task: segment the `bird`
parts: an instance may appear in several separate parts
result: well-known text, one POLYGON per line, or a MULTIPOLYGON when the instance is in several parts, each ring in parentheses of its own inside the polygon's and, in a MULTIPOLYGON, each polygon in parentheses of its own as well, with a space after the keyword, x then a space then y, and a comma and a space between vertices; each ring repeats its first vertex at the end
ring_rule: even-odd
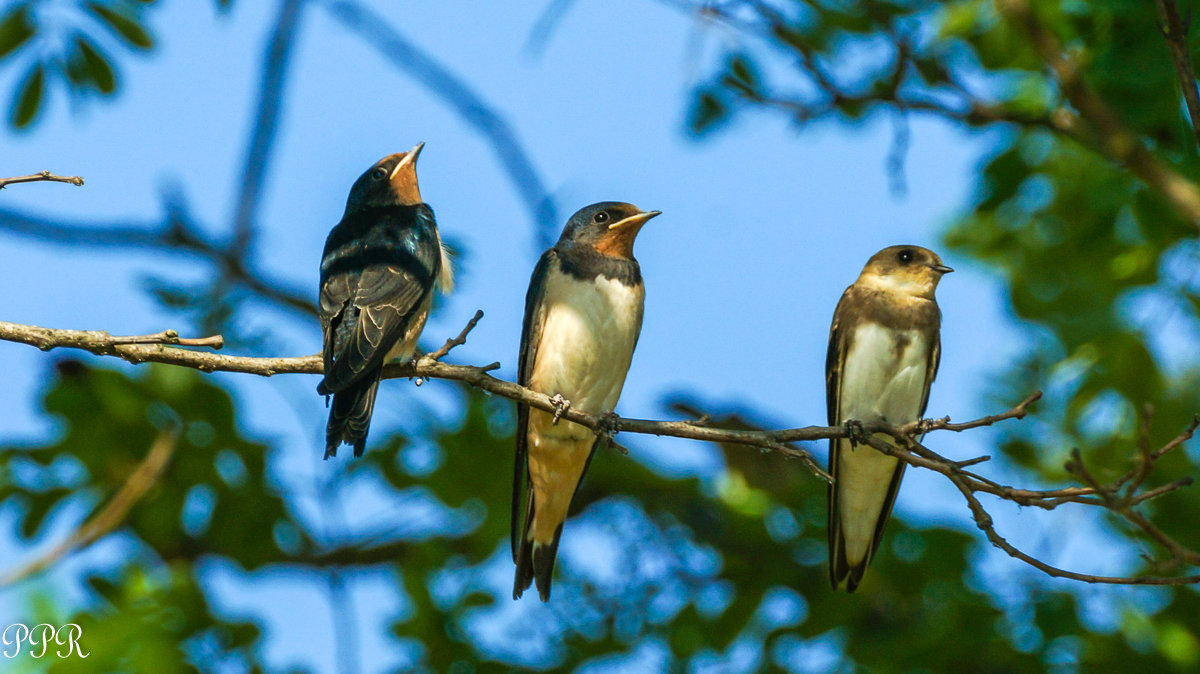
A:
POLYGON ((357 458, 364 450, 383 365, 390 361, 411 359, 430 310, 435 284, 446 294, 453 289, 453 270, 430 206, 421 200, 415 165, 424 145, 423 141, 407 152, 392 153, 374 164, 356 180, 350 191, 343 216, 327 237, 320 265, 319 317, 322 325, 324 374, 317 393, 333 397, 326 431, 325 459, 335 456, 342 443, 352 445, 357 458))
MULTIPOLYGON (((541 256, 532 275, 526 299, 518 369, 518 384, 554 397, 559 404, 595 414, 611 415, 620 396, 643 322, 644 288, 639 264, 633 255, 633 243, 643 225, 661 212, 642 210, 626 202, 599 202, 577 211, 568 221, 558 242, 541 256)), ((599 436, 587 427, 558 418, 553 414, 518 404, 511 530, 512 555, 516 566, 513 599, 519 599, 535 580, 541 601, 549 601, 552 575, 563 524, 575 493, 599 443, 599 436)))
MULTIPOLYGON (((941 313, 934 294, 941 277, 953 271, 932 251, 912 244, 887 247, 871 257, 854 283, 846 289, 835 310, 829 337, 826 366, 828 424, 836 426, 851 421, 867 423, 880 421, 900 425, 919 420, 925 412, 931 386, 939 367, 941 313)), ((844 580, 847 592, 854 592, 878 548, 907 464, 848 438, 830 439, 830 473, 828 526, 831 584, 836 590, 844 580)))

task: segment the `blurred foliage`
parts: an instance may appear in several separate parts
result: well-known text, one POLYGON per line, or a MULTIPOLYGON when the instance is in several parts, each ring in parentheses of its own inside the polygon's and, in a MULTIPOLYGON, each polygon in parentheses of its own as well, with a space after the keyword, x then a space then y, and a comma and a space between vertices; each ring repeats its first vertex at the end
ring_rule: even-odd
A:
MULTIPOLYGON (((416 527, 412 509, 397 508, 397 531, 359 535, 330 546, 297 513, 302 495, 277 492, 269 445, 243 437, 231 397, 207 375, 164 367, 112 370, 64 360, 47 386, 44 409, 61 425, 60 439, 44 447, 8 447, 0 451, 0 501, 24 542, 38 542, 78 519, 78 507, 99 508, 118 490, 164 425, 179 424, 184 431, 170 468, 112 536, 127 553, 86 570, 87 603, 33 602, 34 619, 82 624, 94 671, 262 669, 261 635, 271 626, 248 624, 218 612, 205 560, 250 574, 283 569, 323 582, 329 569, 386 569, 403 604, 390 619, 390 633, 415 670, 508 671, 515 667, 569 669, 651 656, 669 671, 777 670, 806 671, 1195 671, 1200 665, 1200 595, 1189 587, 1104 593, 1110 620, 1096 619, 1081 588, 1026 574, 1020 587, 984 587, 974 563, 978 534, 951 528, 914 528, 896 518, 863 585, 852 598, 829 590, 825 562, 825 489, 798 467, 742 447, 721 447, 725 469, 705 477, 668 477, 608 450, 594 461, 567 526, 552 603, 511 603, 508 516, 513 416, 510 404, 459 386, 459 418, 384 438, 341 474, 331 462, 327 499, 358 483, 442 510, 432 525, 416 527)), ((945 244, 1003 278, 1014 313, 1031 327, 1027 351, 1013 363, 996 363, 995 399, 1011 403, 1035 387, 1048 390, 1033 419, 1005 429, 1004 456, 1031 478, 1061 482, 1066 451, 1077 445, 1101 477, 1125 470, 1143 406, 1153 405, 1152 446, 1174 436, 1200 406, 1200 284, 1196 232, 1155 193, 1083 141, 1065 139, 1044 122, 1065 104, 1024 30, 986 1, 812 2, 710 4, 703 12, 731 30, 711 75, 694 93, 690 123, 696 134, 716 133, 750 108, 780 111, 799 122, 821 119, 859 120, 878 114, 937 114, 958 124, 989 127, 994 144, 971 204, 949 228, 945 244), (968 89, 992 112, 974 116, 960 105, 968 89)), ((1036 2, 1034 14, 1069 50, 1087 80, 1157 156, 1188 178, 1199 179, 1197 154, 1152 2, 1036 2)), ((25 69, 10 116, 18 127, 34 120, 52 81, 77 91, 114 91, 119 77, 99 46, 88 53, 69 39, 58 52, 30 48, 51 29, 32 0, 8 5, 0 22, 0 63, 25 69), (72 57, 88 74, 71 76, 72 57)), ((153 46, 140 2, 80 3, 113 44, 139 49, 153 46)), ((1167 531, 1192 548, 1200 547, 1200 495, 1184 491, 1145 508, 1167 531)), ((697 400, 678 400, 670 411, 691 418, 708 412, 717 426, 766 427, 750 410, 721 410, 697 400)), ((1179 450, 1160 463, 1152 484, 1196 472, 1193 455, 1179 450)), ((155 293, 169 306, 204 290, 158 286, 155 293)), ((1112 529, 1113 546, 1156 550, 1127 531, 1112 529)))
MULTIPOLYGON (((6 477, 0 503, 16 511, 21 536, 32 541, 66 518, 68 498, 100 505, 121 486, 163 424, 179 424, 184 431, 170 467, 117 531, 129 553, 86 572, 87 605, 64 616, 54 602, 39 606, 31 620, 82 625, 88 660, 55 661, 49 671, 180 671, 262 667, 259 635, 269 627, 232 619, 213 609, 208 569, 219 559, 248 574, 273 568, 320 578, 327 568, 390 567, 396 593, 408 599, 392 620, 391 635, 417 647, 412 666, 433 671, 505 671, 514 666, 567 669, 657 643, 672 670, 717 666, 747 647, 756 654, 752 668, 807 669, 810 658, 836 659, 842 649, 859 665, 877 671, 1029 671, 1044 668, 1071 642, 1079 661, 1120 668, 1194 666, 1197 655, 1189 621, 1149 621, 1137 605, 1127 605, 1128 624, 1115 632, 1094 634, 1079 626, 1077 598, 1070 592, 1045 592, 1029 605, 1031 627, 1014 624, 989 593, 964 581, 973 536, 948 528, 914 529, 897 519, 866 581, 852 600, 829 589, 825 564, 825 488, 782 458, 741 447, 722 447, 728 469, 711 479, 663 477, 630 458, 606 450, 594 463, 578 499, 551 604, 512 614, 508 522, 513 415, 510 403, 461 387, 462 417, 447 424, 433 422, 411 439, 398 434, 352 463, 340 484, 381 477, 389 492, 442 504, 454 513, 450 523, 391 535, 365 535, 327 549, 316 545, 268 478, 266 446, 240 436, 232 399, 201 373, 162 366, 143 368, 133 375, 63 360, 45 395, 45 409, 62 423, 61 440, 45 447, 9 447, 0 452, 0 470, 6 477), (594 559, 595 550, 611 550, 606 559, 594 559), (571 548, 581 540, 590 553, 571 548)), ((756 429, 762 425, 743 412, 717 412, 713 425, 756 429)), ((1196 594, 1176 595, 1162 615, 1197 611, 1196 594)), ((682 400, 673 409, 684 416, 699 413, 702 406, 682 400)))
MULTIPOLYGON (((997 381, 990 395, 1002 405, 1039 388, 1048 392, 1028 422, 1004 428, 1003 454, 1051 483, 1067 477, 1062 467, 1071 447, 1081 447, 1092 470, 1107 478, 1127 468, 1147 405, 1154 415, 1149 444, 1155 448, 1179 433, 1200 407, 1200 280, 1196 223, 1185 221, 1160 194, 1105 157, 1096 138, 1065 138, 1052 123, 1054 115, 1075 114, 1020 19, 1005 14, 1006 4, 982 0, 951 2, 729 2, 700 10, 741 37, 694 95, 689 125, 698 136, 715 132, 748 108, 784 112, 800 124, 815 119, 855 120, 875 114, 939 116, 953 124, 990 128, 995 150, 985 159, 973 203, 947 230, 946 245, 1004 278, 1013 312, 1031 327, 1027 350, 1014 362, 996 364, 997 381)), ((1109 104, 1144 146, 1188 180, 1200 180, 1200 158, 1154 3, 1129 1, 1100 3, 1030 2, 1032 18, 1061 44, 1087 85, 1109 104)), ((1171 591, 1170 605, 1152 618, 1131 611, 1125 626, 1135 649, 1158 649, 1165 665, 1197 667, 1200 624, 1195 621, 1196 591, 1188 588, 1171 591), (1182 644, 1176 651, 1164 645, 1175 640, 1182 644)), ((1165 530, 1193 549, 1200 547, 1200 535, 1190 523, 1200 514, 1200 495, 1184 492, 1147 508, 1165 530)), ((1078 619, 1068 594, 1038 598, 1035 622, 1048 643, 1078 619)), ((1106 639, 1088 631, 1059 663, 1113 663, 1118 656, 1106 639)), ((1177 451, 1159 464, 1151 480, 1162 483, 1196 472, 1195 455, 1177 451)), ((1146 559, 1144 569, 1195 573, 1181 568, 1157 569, 1146 559)), ((1159 558, 1163 552, 1146 541, 1143 548, 1159 558)), ((1193 3, 1180 3, 1181 12, 1189 17, 1193 3)))
MULTIPOLYGON (((152 0, 9 0, 0 11, 0 69, 20 72, 11 100, 9 122, 12 127, 22 129, 30 126, 45 112, 53 87, 59 87, 74 100, 92 96, 110 97, 117 92, 120 82, 118 59, 128 52, 150 52, 156 47, 153 32, 148 25, 150 10, 156 3, 152 0)), ((218 9, 226 9, 233 0, 215 0, 218 9)))

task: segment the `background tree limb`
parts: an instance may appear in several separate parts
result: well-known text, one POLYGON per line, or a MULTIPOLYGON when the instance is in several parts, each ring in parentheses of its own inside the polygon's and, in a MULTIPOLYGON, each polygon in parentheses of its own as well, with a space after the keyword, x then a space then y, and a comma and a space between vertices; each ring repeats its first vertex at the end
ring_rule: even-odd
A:
MULTIPOLYGON (((1146 492, 1137 491, 1155 461, 1193 436, 1200 419, 1155 452, 1140 446, 1133 469, 1109 485, 1102 485, 1087 473, 1077 452, 1066 468, 1085 484, 1056 490, 1032 490, 1003 485, 966 469, 987 457, 953 462, 925 447, 917 438, 929 432, 943 430, 961 432, 1023 417, 1042 393, 1036 392, 1008 411, 956 424, 948 418, 922 420, 899 426, 878 422, 768 430, 742 430, 711 427, 707 421, 667 421, 625 418, 610 414, 593 414, 565 405, 560 396, 551 396, 490 376, 500 363, 478 366, 444 364, 437 360, 462 343, 483 315, 477 311, 461 332, 437 351, 412 362, 385 366, 384 378, 446 379, 463 382, 487 392, 560 416, 610 438, 619 431, 755 447, 801 461, 811 473, 827 481, 832 481, 810 453, 789 443, 849 437, 909 464, 936 472, 950 480, 965 498, 976 525, 992 543, 1014 557, 1050 575, 1092 583, 1150 585, 1200 583, 1200 575, 1176 577, 1115 577, 1079 573, 1054 567, 1016 548, 995 530, 992 519, 974 494, 981 492, 1022 505, 1029 505, 1051 510, 1067 502, 1101 507, 1131 522, 1172 553, 1172 563, 1196 563, 1200 555, 1177 542, 1132 509, 1136 505, 1192 484, 1189 477, 1146 492), (897 445, 882 439, 880 433, 896 438, 897 445), (1122 496, 1115 496, 1122 485, 1129 485, 1122 496)), ((113 336, 101 331, 62 330, 0 322, 0 340, 23 343, 45 350, 62 347, 122 358, 130 363, 155 362, 198 369, 205 372, 223 371, 270 376, 287 373, 321 374, 324 363, 319 355, 277 358, 241 357, 180 348, 170 345, 218 343, 219 337, 182 341, 174 331, 134 338, 113 336)))

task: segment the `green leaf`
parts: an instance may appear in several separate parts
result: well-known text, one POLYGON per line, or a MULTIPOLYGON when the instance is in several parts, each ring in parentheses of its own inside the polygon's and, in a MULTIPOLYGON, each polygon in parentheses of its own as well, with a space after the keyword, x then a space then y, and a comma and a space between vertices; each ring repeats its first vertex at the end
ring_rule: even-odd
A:
POLYGON ((99 91, 104 94, 112 94, 116 88, 116 80, 114 71, 106 58, 89 40, 81 36, 76 38, 76 46, 86 65, 90 78, 96 85, 99 91))
POLYGON ((89 2, 87 8, 131 46, 141 49, 151 49, 153 45, 153 39, 137 19, 126 14, 105 6, 96 2, 89 2))
POLYGON ((30 39, 36 32, 35 26, 29 20, 28 5, 20 5, 11 10, 0 22, 0 59, 5 58, 30 39))
POLYGON ((689 127, 694 134, 703 134, 712 130, 715 126, 729 118, 730 110, 724 101, 712 92, 703 92, 697 96, 689 115, 689 127))
POLYGON ((728 65, 729 74, 723 80, 726 84, 750 98, 757 98, 760 87, 760 80, 755 65, 744 55, 739 55, 732 58, 728 65))
POLYGON ((12 125, 17 128, 23 128, 27 126, 33 121, 40 110, 44 94, 45 69, 43 63, 39 62, 31 67, 18 88, 15 96, 10 120, 12 125))

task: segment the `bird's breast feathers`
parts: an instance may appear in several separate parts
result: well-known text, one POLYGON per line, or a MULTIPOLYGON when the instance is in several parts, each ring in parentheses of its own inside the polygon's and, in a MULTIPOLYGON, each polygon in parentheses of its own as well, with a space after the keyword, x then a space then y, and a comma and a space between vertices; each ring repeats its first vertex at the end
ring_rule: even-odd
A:
POLYGON ((598 275, 590 280, 579 280, 552 267, 545 286, 543 322, 530 384, 535 389, 552 395, 558 393, 571 401, 573 407, 594 413, 609 412, 614 408, 621 391, 641 327, 644 293, 643 285, 627 285, 618 280, 598 275))
POLYGON ((864 321, 858 325, 849 342, 849 351, 845 356, 841 385, 840 404, 840 418, 870 421, 882 418, 894 424, 903 424, 917 419, 927 382, 931 345, 927 331, 918 329, 897 329, 885 327, 877 323, 864 321))

